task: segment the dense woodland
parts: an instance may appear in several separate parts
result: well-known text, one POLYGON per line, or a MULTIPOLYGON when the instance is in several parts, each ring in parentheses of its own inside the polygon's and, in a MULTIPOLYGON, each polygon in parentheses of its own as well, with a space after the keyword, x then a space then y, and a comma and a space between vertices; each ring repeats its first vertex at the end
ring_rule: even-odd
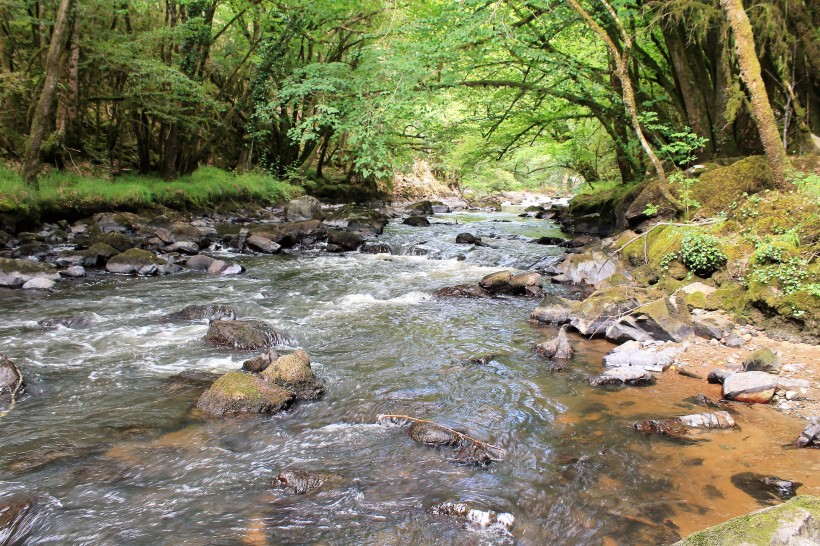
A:
POLYGON ((430 0, 407 2, 381 0, 0 0, 0 155, 18 165, 27 181, 34 182, 44 163, 59 168, 96 165, 110 173, 155 173, 172 180, 205 164, 239 172, 260 169, 281 177, 334 177, 352 182, 385 179, 414 156, 424 155, 448 178, 463 176, 490 162, 505 162, 516 177, 541 177, 557 168, 588 181, 642 179, 647 169, 684 167, 694 161, 761 153, 767 145, 755 122, 756 94, 770 108, 768 129, 792 154, 811 149, 811 132, 820 133, 820 5, 809 0, 765 0, 740 6, 740 0, 615 0, 430 0), (744 8, 751 26, 759 84, 745 75, 743 48, 750 47, 727 14, 744 8))

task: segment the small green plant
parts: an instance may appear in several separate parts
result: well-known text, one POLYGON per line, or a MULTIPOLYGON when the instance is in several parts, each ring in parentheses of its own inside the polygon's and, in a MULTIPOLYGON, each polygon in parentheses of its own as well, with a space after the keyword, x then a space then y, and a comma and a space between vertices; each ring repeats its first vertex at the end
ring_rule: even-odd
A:
POLYGON ((702 277, 707 277, 724 266, 727 261, 727 257, 722 251, 719 246, 719 240, 714 236, 698 233, 685 236, 681 242, 680 261, 695 274, 702 277))
POLYGON ((817 199, 820 199, 820 175, 810 172, 792 171, 789 175, 789 179, 798 187, 799 191, 817 199))
POLYGON ((679 199, 684 208, 684 218, 687 223, 690 219, 690 210, 700 208, 701 204, 700 202, 693 198, 693 194, 692 189, 697 179, 684 176, 682 172, 676 172, 669 176, 669 181, 677 186, 678 189, 679 199))
POLYGON ((659 211, 659 207, 653 203, 647 203, 643 212, 644 215, 651 218, 657 215, 659 211))
POLYGON ((670 252, 662 257, 659 263, 660 267, 665 271, 668 271, 670 265, 674 260, 678 259, 678 252, 670 252))
POLYGON ((807 268, 808 264, 807 260, 795 256, 785 258, 780 262, 773 263, 756 268, 751 272, 749 276, 751 280, 764 284, 773 285, 777 284, 782 290, 784 294, 788 295, 801 290, 805 288, 804 283, 808 276, 807 268))

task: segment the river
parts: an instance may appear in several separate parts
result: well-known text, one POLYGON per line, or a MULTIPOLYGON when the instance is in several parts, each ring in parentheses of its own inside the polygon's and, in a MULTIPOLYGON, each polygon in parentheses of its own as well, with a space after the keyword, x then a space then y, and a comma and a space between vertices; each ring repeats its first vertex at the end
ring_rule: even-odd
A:
POLYGON ((420 245, 429 256, 342 254, 308 251, 293 255, 237 258, 248 272, 234 279, 190 273, 161 278, 95 277, 60 285, 55 292, 3 291, 0 303, 0 348, 27 373, 30 395, 0 421, 0 499, 36 495, 43 505, 28 544, 593 544, 661 544, 762 505, 732 484, 731 476, 741 472, 773 474, 805 483, 800 493, 820 493, 818 478, 797 450, 782 447, 798 436, 801 424, 766 407, 736 407, 737 430, 708 432, 688 443, 640 435, 628 426, 632 421, 703 411, 681 401, 697 391, 719 399, 719 387, 667 372, 656 387, 615 390, 592 389, 582 380, 601 369, 601 356, 613 346, 603 341, 572 337, 578 352, 569 371, 550 373, 532 346, 555 336, 556 329, 529 324, 528 315, 538 302, 525 298, 486 300, 433 298, 435 289, 477 280, 501 268, 527 268, 562 250, 528 243, 529 238, 561 234, 555 224, 506 212, 438 215, 430 229, 390 224, 381 238, 397 251, 420 245), (263 319, 292 334, 311 356, 316 374, 327 382, 326 396, 277 415, 221 419, 206 418, 193 407, 204 386, 171 379, 185 368, 221 372, 238 369, 251 354, 206 345, 207 325, 166 322, 162 317, 194 302, 237 305, 243 318, 263 319), (451 452, 415 444, 401 428, 377 424, 378 414, 405 414, 438 422, 507 449, 507 458, 483 468, 455 464, 451 452), (450 499, 515 516, 511 532, 427 514, 427 508, 450 499), (320 491, 291 496, 270 483, 285 468, 329 472, 339 479, 320 491), (41 331, 37 320, 80 312, 93 312, 96 321, 87 329, 41 331), (485 239, 488 249, 454 245, 455 234, 468 231, 485 239), (486 353, 497 355, 486 364, 471 364, 468 358, 486 353))

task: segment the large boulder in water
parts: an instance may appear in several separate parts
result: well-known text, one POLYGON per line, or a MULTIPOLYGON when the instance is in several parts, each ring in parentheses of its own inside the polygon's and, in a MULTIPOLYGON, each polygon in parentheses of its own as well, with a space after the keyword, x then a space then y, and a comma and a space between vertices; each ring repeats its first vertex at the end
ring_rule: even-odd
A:
POLYGON ((633 311, 645 297, 641 290, 623 286, 600 288, 583 301, 573 305, 573 317, 570 324, 583 335, 603 335, 608 327, 613 321, 613 317, 618 317, 633 311))
POLYGON ((778 384, 778 379, 771 374, 760 371, 734 373, 725 378, 723 384, 723 398, 742 402, 753 403, 768 403, 774 395, 778 384))
POLYGON ((478 285, 493 294, 525 295, 536 296, 540 296, 541 294, 543 279, 540 274, 533 272, 514 274, 509 271, 499 271, 488 275, 481 279, 478 285))
POLYGON ((187 306, 181 310, 168 315, 167 319, 173 321, 201 321, 205 320, 209 321, 220 320, 235 320, 239 313, 237 308, 230 306, 214 304, 201 305, 195 304, 187 306))
POLYGON ((197 404, 198 408, 207 413, 217 416, 233 415, 249 413, 274 413, 286 408, 294 401, 294 395, 279 386, 252 375, 240 372, 229 372, 218 379, 200 398, 197 404))
POLYGON ((310 196, 302 196, 289 202, 285 208, 285 217, 288 222, 295 222, 315 219, 322 220, 323 216, 321 207, 322 205, 320 201, 314 197, 310 196))
POLYGON ((434 296, 438 298, 447 298, 451 297, 460 298, 492 298, 494 294, 492 294, 480 286, 471 284, 463 284, 450 287, 441 288, 434 293, 434 296))
POLYGON ((251 235, 257 235, 268 239, 280 245, 285 248, 290 248, 298 244, 309 245, 327 237, 327 231, 325 225, 318 220, 309 220, 293 222, 288 222, 280 224, 266 224, 253 227, 250 231, 251 235))
POLYGON ((695 331, 689 314, 688 307, 683 298, 675 295, 666 298, 662 298, 642 306, 633 313, 613 323, 606 329, 605 337, 614 342, 621 342, 629 340, 646 341, 652 340, 680 342, 693 335, 695 331))
POLYGON ((245 242, 248 248, 261 253, 272 254, 279 252, 282 246, 265 237, 257 234, 252 234, 247 237, 245 242))
POLYGON ((407 218, 401 223, 414 227, 426 227, 430 226, 430 222, 426 217, 422 216, 411 216, 407 218))
POLYGON ((354 232, 339 230, 328 230, 328 245, 334 245, 345 251, 355 251, 361 245, 363 240, 360 234, 354 232))
POLYGON ((150 252, 136 248, 132 248, 111 258, 107 263, 106 268, 110 273, 125 274, 152 275, 156 274, 158 270, 157 266, 167 264, 166 260, 160 258, 150 252))
POLYGON ((206 336, 206 340, 214 344, 228 346, 236 349, 251 350, 274 347, 278 345, 293 345, 293 339, 285 333, 277 331, 268 323, 257 320, 218 320, 212 321, 206 336))
POLYGON ((313 490, 318 489, 330 483, 338 481, 337 477, 331 474, 310 472, 295 470, 287 470, 280 473, 274 480, 274 485, 279 488, 291 493, 299 494, 303 494, 313 490))
POLYGON ((297 399, 308 400, 316 399, 324 392, 324 386, 316 377, 310 365, 309 355, 304 350, 298 350, 293 353, 279 357, 261 372, 260 377, 265 380, 276 384, 295 394, 297 399))

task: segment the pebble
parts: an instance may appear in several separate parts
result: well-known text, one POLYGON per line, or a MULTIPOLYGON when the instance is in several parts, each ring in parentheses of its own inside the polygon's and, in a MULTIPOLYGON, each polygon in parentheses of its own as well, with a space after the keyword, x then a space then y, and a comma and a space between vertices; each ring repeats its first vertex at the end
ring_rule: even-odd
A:
POLYGON ((709 342, 710 345, 715 346, 719 345, 720 344, 718 340, 713 338, 709 342))
POLYGON ((799 395, 796 391, 790 390, 785 393, 785 398, 790 401, 794 399, 799 395))

